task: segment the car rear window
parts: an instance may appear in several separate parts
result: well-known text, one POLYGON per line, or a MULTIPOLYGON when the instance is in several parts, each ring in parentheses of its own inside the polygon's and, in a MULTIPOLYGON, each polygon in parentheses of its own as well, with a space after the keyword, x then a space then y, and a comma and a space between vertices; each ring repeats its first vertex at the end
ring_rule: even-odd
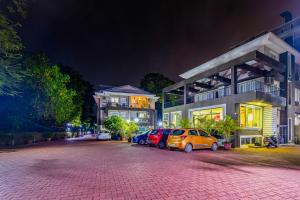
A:
POLYGON ((154 134, 153 135, 158 133, 158 130, 152 130, 148 133, 150 134, 154 134))
POLYGON ((173 130, 171 133, 171 135, 181 135, 186 131, 182 130, 178 129, 180 130, 173 130))

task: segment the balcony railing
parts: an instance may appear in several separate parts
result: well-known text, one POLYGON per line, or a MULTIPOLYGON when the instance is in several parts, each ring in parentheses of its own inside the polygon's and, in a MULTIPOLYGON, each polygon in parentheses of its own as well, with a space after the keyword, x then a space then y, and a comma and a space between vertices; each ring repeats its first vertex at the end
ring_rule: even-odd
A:
MULTIPOLYGON (((273 96, 279 97, 281 102, 281 105, 284 106, 286 105, 286 98, 280 96, 280 88, 274 85, 268 85, 263 82, 254 80, 250 81, 249 81, 238 83, 237 88, 237 93, 240 94, 246 93, 254 91, 257 91, 269 94, 273 96)), ((196 94, 192 96, 187 97, 186 103, 188 104, 198 102, 211 100, 228 96, 232 95, 231 94, 231 86, 227 86, 225 87, 224 87, 196 94)), ((165 102, 164 107, 166 108, 181 105, 185 104, 184 103, 184 99, 183 98, 172 101, 165 102)))
POLYGON ((121 105, 121 103, 109 102, 103 102, 102 105, 104 107, 108 106, 109 107, 124 108, 138 108, 151 109, 151 105, 149 104, 145 105, 135 104, 122 103, 121 105))
POLYGON ((164 108, 167 108, 177 106, 185 104, 184 103, 184 99, 182 98, 174 100, 170 100, 164 103, 164 108))
POLYGON ((246 81, 248 82, 243 82, 238 84, 238 93, 240 94, 252 91, 258 91, 270 94, 276 96, 280 96, 280 90, 277 86, 273 85, 266 85, 265 83, 258 81, 246 81))

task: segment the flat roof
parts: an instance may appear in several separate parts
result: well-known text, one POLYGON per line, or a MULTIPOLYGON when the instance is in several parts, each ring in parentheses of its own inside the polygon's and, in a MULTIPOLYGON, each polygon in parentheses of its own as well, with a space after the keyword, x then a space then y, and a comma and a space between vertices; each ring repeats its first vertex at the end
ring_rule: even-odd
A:
POLYGON ((279 54, 283 53, 288 51, 289 52, 293 54, 296 58, 296 63, 300 63, 300 53, 295 49, 273 33, 272 32, 268 32, 264 34, 245 43, 242 43, 242 45, 236 47, 221 55, 202 64, 179 75, 181 77, 185 79, 191 78, 192 77, 200 73, 208 70, 242 56, 253 51, 258 50, 262 47, 264 47, 264 46, 269 48, 273 51, 279 54))

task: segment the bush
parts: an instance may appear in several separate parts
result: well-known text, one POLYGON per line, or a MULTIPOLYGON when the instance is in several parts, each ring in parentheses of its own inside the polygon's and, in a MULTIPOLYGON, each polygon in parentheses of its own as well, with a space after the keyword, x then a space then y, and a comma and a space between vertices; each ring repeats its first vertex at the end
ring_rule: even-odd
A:
POLYGON ((218 132, 219 133, 223 135, 226 141, 226 142, 230 143, 232 138, 233 133, 239 129, 238 123, 228 115, 226 115, 225 119, 220 121, 216 123, 216 128, 218 132))
POLYGON ((121 137, 125 136, 126 123, 124 119, 122 117, 118 116, 110 116, 112 117, 108 117, 104 122, 104 127, 108 130, 109 130, 113 138, 114 137, 120 135, 121 135, 121 137))

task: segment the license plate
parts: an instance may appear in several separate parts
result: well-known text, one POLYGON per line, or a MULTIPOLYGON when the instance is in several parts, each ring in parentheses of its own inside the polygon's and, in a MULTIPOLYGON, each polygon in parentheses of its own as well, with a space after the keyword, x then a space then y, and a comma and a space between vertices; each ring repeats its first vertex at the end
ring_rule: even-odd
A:
POLYGON ((170 147, 176 147, 176 144, 169 144, 170 147))

